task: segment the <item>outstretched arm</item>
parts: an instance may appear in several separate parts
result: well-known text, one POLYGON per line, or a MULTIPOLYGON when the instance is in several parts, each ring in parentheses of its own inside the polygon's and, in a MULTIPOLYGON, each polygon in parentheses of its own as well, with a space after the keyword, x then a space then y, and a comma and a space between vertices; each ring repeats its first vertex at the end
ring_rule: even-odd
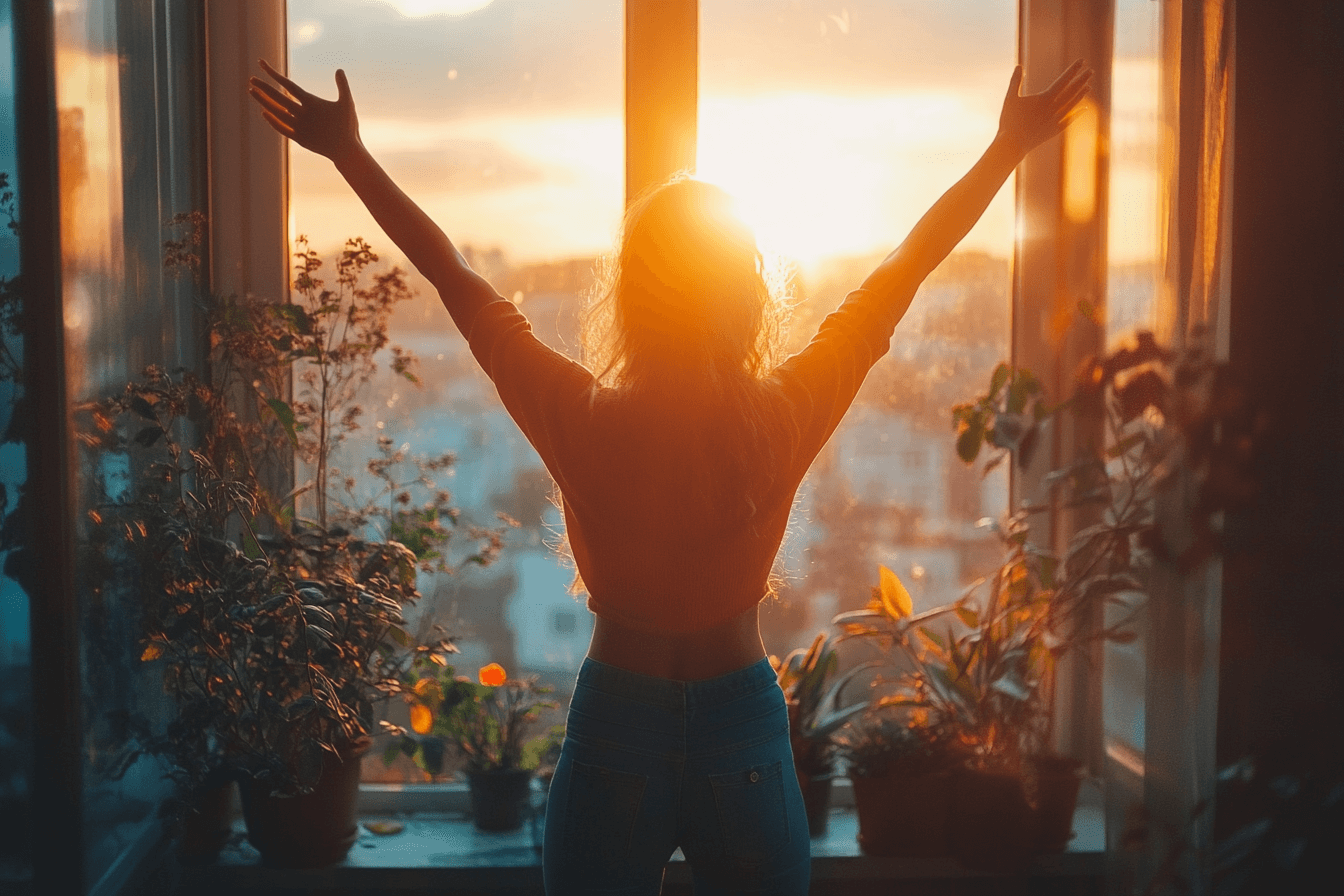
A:
POLYGON ((303 147, 330 159, 382 228, 416 268, 434 285, 459 328, 469 327, 476 311, 487 302, 493 291, 468 265, 441 229, 392 180, 361 143, 354 102, 343 70, 335 72, 338 95, 335 101, 325 100, 307 92, 262 60, 261 67, 279 87, 255 76, 249 80, 249 91, 273 129, 303 147))
POLYGON ((1021 96, 1022 66, 1015 68, 1002 109, 998 132, 986 151, 969 172, 942 196, 919 221, 902 244, 887 257, 863 283, 863 287, 889 296, 891 301, 906 304, 898 310, 902 316, 920 283, 955 247, 973 227, 1010 174, 1033 148, 1061 131, 1072 120, 1088 90, 1092 73, 1080 59, 1067 69, 1043 93, 1021 96))

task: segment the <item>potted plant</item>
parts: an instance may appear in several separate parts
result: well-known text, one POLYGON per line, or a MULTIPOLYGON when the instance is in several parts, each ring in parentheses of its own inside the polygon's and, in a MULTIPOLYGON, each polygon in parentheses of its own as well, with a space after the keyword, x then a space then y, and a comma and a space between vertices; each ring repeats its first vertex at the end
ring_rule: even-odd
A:
MULTIPOLYGON (((450 567, 444 547, 456 518, 442 491, 417 508, 390 471, 401 458, 384 439, 371 469, 383 490, 361 508, 339 504, 338 489, 352 493, 353 478, 331 464, 336 446, 359 427, 358 390, 375 372, 393 305, 411 296, 399 269, 366 280, 365 269, 377 258, 361 240, 351 240, 337 261, 337 287, 329 290, 314 276, 323 263, 302 245, 295 284, 300 301, 276 305, 245 297, 218 300, 211 314, 209 336, 215 356, 212 383, 152 368, 122 394, 87 408, 86 448, 147 453, 133 462, 145 481, 105 505, 101 527, 111 541, 125 533, 146 576, 143 661, 161 663, 178 714, 165 733, 144 733, 144 749, 166 756, 189 792, 219 778, 240 778, 250 837, 269 863, 315 866, 339 859, 352 843, 360 758, 369 747, 376 702, 395 692, 410 657, 448 653, 450 639, 413 651, 402 610, 417 599, 416 572, 450 567), (314 480, 284 496, 267 489, 264 473, 267 453, 290 458, 296 450, 315 470, 314 480), (295 500, 311 492, 317 517, 307 520, 295 512, 295 500)), ((193 225, 188 238, 166 244, 169 265, 193 266, 203 218, 183 215, 174 221, 193 225)), ((499 531, 474 529, 481 547, 462 562, 488 563, 501 544, 499 531)), ((390 366, 413 380, 413 358, 393 347, 390 366)), ((428 464, 431 471, 451 462, 446 458, 428 464)))
POLYGON ((834 682, 829 681, 837 668, 838 656, 833 646, 827 643, 827 632, 818 633, 809 647, 796 649, 782 660, 770 657, 786 700, 795 770, 803 796, 810 834, 816 837, 826 831, 831 784, 835 768, 835 751, 830 736, 865 707, 865 701, 841 709, 840 700, 842 689, 854 677, 872 665, 867 664, 851 669, 834 682))
POLYGON ((411 730, 384 720, 381 726, 395 738, 383 755, 390 764, 402 752, 433 778, 444 773, 446 748, 451 748, 465 763, 474 825, 482 831, 507 831, 521 828, 526 815, 532 778, 547 757, 552 756, 559 741, 560 728, 528 739, 527 730, 545 710, 557 707, 556 702, 544 699, 553 689, 538 683, 535 676, 511 680, 501 665, 492 662, 479 670, 476 680, 456 674, 455 669, 429 654, 417 658, 402 679, 402 695, 409 706, 411 730))
POLYGON ((1139 333, 1134 343, 1083 365, 1074 397, 1059 406, 1047 407, 1039 381, 1027 371, 999 365, 984 396, 954 409, 959 456, 972 463, 986 443, 998 451, 989 467, 1007 458, 1024 463, 1050 419, 1063 412, 1101 417, 1110 440, 1045 478, 1046 500, 1021 507, 993 526, 1004 547, 1004 560, 987 581, 976 582, 954 603, 915 615, 900 580, 892 573, 865 609, 836 617, 847 636, 878 638, 901 654, 905 664, 896 693, 880 698, 877 705, 912 709, 918 725, 953 731, 965 754, 953 782, 954 851, 965 864, 1000 870, 1019 867, 1032 852, 1065 848, 1081 773, 1076 761, 1053 754, 1056 664, 1070 650, 1101 639, 1126 642, 1137 637, 1128 624, 1144 598, 1145 572, 1157 558, 1189 567, 1206 559, 1217 547, 1216 514, 1253 487, 1245 473, 1252 448, 1247 410, 1224 370, 1196 347, 1178 356, 1157 346, 1150 334, 1139 333), (1094 508, 1096 522, 1073 533, 1062 553, 1033 539, 1032 519, 1048 512, 1094 508), (1157 511, 1160 497, 1182 468, 1194 476, 1195 503, 1184 513, 1164 517, 1157 511), (1123 617, 1113 624, 1090 623, 1103 603, 1120 607, 1123 617))
POLYGON ((858 841, 862 850, 869 855, 919 857, 946 856, 949 852, 949 812, 952 790, 952 773, 961 761, 959 746, 948 728, 935 726, 898 706, 867 707, 865 713, 835 734, 835 744, 846 765, 852 784, 859 824, 858 841))

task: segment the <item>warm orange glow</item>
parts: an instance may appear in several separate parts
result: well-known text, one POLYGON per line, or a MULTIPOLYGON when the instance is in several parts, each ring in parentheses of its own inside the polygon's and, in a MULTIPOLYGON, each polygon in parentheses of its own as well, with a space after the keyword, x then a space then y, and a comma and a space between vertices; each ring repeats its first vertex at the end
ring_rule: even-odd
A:
POLYGON ((507 679, 506 671, 497 663, 490 663, 480 669, 478 674, 480 683, 487 686, 495 687, 503 685, 507 679))
POLYGON ((410 706, 410 718, 412 730, 417 734, 424 735, 430 733, 433 725, 433 713, 427 706, 417 703, 410 706))
POLYGON ((1064 209, 1068 218, 1075 223, 1084 223, 1091 220, 1095 213, 1097 200, 1097 164, 1099 115, 1096 102, 1090 97, 1084 100, 1076 119, 1068 126, 1064 136, 1064 209))
MULTIPOLYGON (((938 196, 968 169, 993 134, 994 123, 953 95, 920 94, 856 97, 813 94, 790 94, 753 97, 703 97, 700 107, 697 176, 722 187, 735 197, 741 217, 754 229, 761 246, 809 267, 826 258, 889 250, 897 244, 938 196)), ((1002 226, 1011 219, 992 213, 990 226, 1002 226)))

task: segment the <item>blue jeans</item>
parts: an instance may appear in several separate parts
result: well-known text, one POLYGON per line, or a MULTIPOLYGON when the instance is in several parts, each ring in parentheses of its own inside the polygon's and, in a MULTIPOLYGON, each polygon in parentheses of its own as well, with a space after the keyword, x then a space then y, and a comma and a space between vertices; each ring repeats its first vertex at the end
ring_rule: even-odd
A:
POLYGON ((543 853, 544 886, 548 896, 580 894, 658 894, 665 865, 678 845, 689 863, 697 896, 716 894, 807 894, 810 877, 810 840, 803 802, 792 759, 785 701, 768 660, 710 680, 678 681, 644 676, 586 658, 581 668, 568 716, 567 729, 547 803, 543 853))

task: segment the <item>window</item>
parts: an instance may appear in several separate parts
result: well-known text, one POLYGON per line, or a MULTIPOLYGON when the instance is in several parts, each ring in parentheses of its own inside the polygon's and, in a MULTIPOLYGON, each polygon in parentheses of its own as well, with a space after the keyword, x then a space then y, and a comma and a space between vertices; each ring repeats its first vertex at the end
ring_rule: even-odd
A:
MULTIPOLYGON (((610 244, 623 204, 623 1, 429 3, 289 0, 288 21, 290 75, 309 88, 331 94, 333 68, 345 68, 360 110, 362 139, 393 177, 420 203, 502 295, 520 304, 540 337, 561 350, 576 351, 578 299, 590 284, 594 259, 610 244)), ((428 283, 413 273, 419 295, 393 321, 393 339, 418 354, 424 389, 381 379, 370 388, 363 431, 352 438, 342 467, 362 470, 380 433, 417 455, 456 454, 450 475, 438 477, 463 515, 456 530, 463 534, 468 524, 497 525, 500 511, 522 525, 509 531, 504 552, 492 566, 421 578, 420 627, 437 621, 459 637, 459 671, 468 674, 497 660, 511 673, 539 674, 565 700, 591 636, 592 618, 567 591, 573 575, 551 550, 561 520, 550 500, 551 482, 539 459, 507 416, 428 283)), ((406 264, 327 160, 298 149, 291 152, 291 229, 328 258, 348 237, 364 236, 388 263, 406 264)), ((404 757, 389 770, 377 754, 363 768, 366 780, 424 780, 404 757)))
MULTIPOLYGON (((575 315, 597 254, 609 248, 621 212, 623 147, 622 0, 536 4, 499 0, 466 4, 289 0, 290 72, 301 84, 331 94, 332 69, 345 68, 359 105, 364 142, 505 296, 519 303, 546 340, 576 352, 575 315)), ((700 4, 697 174, 731 190, 762 241, 796 266, 796 344, 899 242, 925 209, 973 163, 992 137, 1014 52, 1016 8, 1012 0, 993 0, 969 23, 965 13, 918 2, 813 3, 706 0, 700 4)), ((921 606, 951 600, 984 569, 986 535, 974 523, 1005 508, 1006 478, 968 469, 955 457, 948 408, 982 390, 994 365, 1008 356, 1012 192, 1006 188, 959 251, 931 277, 845 423, 811 472, 782 554, 788 585, 762 616, 768 650, 780 654, 806 641, 837 612, 865 602, 880 562, 917 581, 921 606)), ((459 635, 464 672, 495 659, 511 670, 541 674, 565 697, 586 649, 592 620, 565 590, 572 575, 547 547, 559 522, 541 463, 506 416, 426 282, 395 324, 394 339, 419 353, 424 390, 376 382, 365 406, 378 408, 344 466, 357 470, 373 447, 372 428, 426 456, 452 450, 459 459, 447 484, 465 520, 490 524, 499 510, 520 521, 496 565, 423 582, 422 622, 434 619, 459 635)), ((388 264, 400 259, 327 161, 296 149, 291 154, 291 230, 326 255, 354 234, 370 239, 388 264)), ((410 766, 385 770, 377 757, 365 763, 365 780, 416 780, 410 766)))

